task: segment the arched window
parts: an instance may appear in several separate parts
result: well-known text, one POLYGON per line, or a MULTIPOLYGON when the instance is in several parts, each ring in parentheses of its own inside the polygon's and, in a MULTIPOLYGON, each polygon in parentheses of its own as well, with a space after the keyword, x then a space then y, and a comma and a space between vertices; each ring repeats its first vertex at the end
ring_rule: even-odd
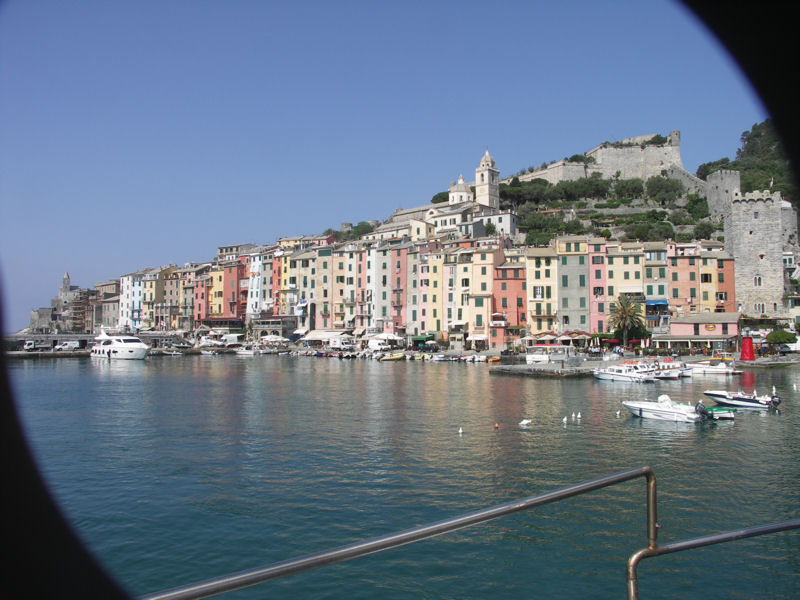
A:
POLYGON ((754 287, 761 287, 761 285, 762 281, 761 276, 756 275, 755 277, 754 275, 753 283, 754 287))

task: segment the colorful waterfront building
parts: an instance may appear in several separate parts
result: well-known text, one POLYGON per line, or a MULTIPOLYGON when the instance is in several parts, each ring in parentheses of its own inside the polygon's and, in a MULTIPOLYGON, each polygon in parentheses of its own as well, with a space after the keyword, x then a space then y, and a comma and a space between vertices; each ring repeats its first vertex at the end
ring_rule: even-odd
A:
POLYGON ((606 294, 607 279, 606 274, 606 238, 599 237, 590 239, 587 243, 588 247, 589 277, 589 332, 594 333, 605 333, 608 328, 610 298, 606 294))
POLYGON ((695 242, 685 243, 667 242, 667 252, 669 265, 670 287, 670 307, 674 316, 695 313, 699 312, 700 262, 700 248, 695 242))
POLYGON ((146 271, 142 270, 120 276, 119 317, 119 327, 124 330, 137 331, 141 328, 142 324, 143 310, 143 277, 146 271))
POLYGON ((590 308, 589 303, 590 293, 589 270, 589 244, 586 236, 562 236, 554 239, 553 243, 557 256, 557 275, 558 319, 556 323, 556 331, 561 333, 573 330, 586 330, 590 325, 590 308))
POLYGON ((527 322, 526 267, 524 250, 516 249, 504 251, 504 261, 494 267, 491 319, 489 323, 489 348, 511 349, 525 333, 525 329, 527 322))
POLYGON ((669 285, 667 274, 668 267, 667 260, 667 247, 666 242, 645 242, 643 246, 644 258, 644 284, 645 308, 644 315, 646 328, 652 333, 666 333, 669 329, 670 309, 668 293, 669 285))
POLYGON ((553 331, 556 322, 557 290, 557 255, 555 249, 551 246, 545 247, 527 247, 526 252, 527 311, 528 332, 533 336, 553 331))

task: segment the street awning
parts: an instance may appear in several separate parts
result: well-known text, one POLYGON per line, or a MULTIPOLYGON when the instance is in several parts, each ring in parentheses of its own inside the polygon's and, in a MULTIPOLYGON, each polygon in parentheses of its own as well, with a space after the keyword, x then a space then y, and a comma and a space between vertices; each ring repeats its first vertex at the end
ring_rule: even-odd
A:
POLYGON ((365 328, 357 328, 353 330, 352 335, 356 337, 363 335, 365 331, 365 328))
POLYGON ((293 334, 296 335, 305 335, 307 334, 309 330, 306 328, 301 328, 294 330, 293 334))
POLYGON ((669 304, 667 300, 647 300, 645 303, 646 306, 668 306, 669 304))
POLYGON ((315 330, 308 333, 304 338, 303 336, 302 341, 326 341, 336 337, 342 337, 343 332, 339 331, 319 330, 315 330))
POLYGON ((481 334, 474 334, 467 337, 467 341, 486 341, 488 340, 488 336, 481 334))

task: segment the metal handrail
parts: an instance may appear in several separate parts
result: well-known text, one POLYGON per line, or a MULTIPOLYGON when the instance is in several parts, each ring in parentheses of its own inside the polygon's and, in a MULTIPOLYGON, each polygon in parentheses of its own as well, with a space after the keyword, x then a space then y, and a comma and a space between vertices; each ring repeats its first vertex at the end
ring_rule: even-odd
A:
POLYGON ((638 564, 641 560, 666 554, 693 549, 710 545, 794 529, 800 528, 800 518, 787 521, 752 527, 690 539, 663 545, 652 546, 638 551, 629 557, 627 565, 627 576, 628 600, 638 600, 638 583, 637 570, 638 564))
POLYGON ((200 582, 145 596, 141 600, 194 600, 244 588, 301 572, 337 563, 427 539, 521 511, 540 506, 641 477, 647 478, 647 528, 649 548, 655 548, 657 532, 656 509, 656 479, 651 467, 644 466, 541 494, 524 498, 437 522, 316 553, 200 582))
POLYGON ((549 492, 513 501, 429 524, 316 553, 144 596, 140 600, 197 600, 240 589, 306 571, 341 562, 427 539, 511 514, 558 501, 644 476, 647 481, 647 526, 648 546, 631 555, 627 564, 627 600, 638 600, 638 563, 643 559, 730 541, 800 528, 800 519, 725 532, 658 546, 657 539, 659 525, 657 521, 657 490, 655 474, 650 467, 644 466, 584 482, 549 492))

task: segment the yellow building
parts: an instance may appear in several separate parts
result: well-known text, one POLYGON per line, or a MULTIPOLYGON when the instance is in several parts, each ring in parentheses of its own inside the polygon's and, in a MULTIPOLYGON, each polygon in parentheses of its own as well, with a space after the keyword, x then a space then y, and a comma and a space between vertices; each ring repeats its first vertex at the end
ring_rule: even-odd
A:
POLYGON ((526 252, 526 275, 528 327, 530 335, 535 335, 546 332, 553 332, 557 315, 557 305, 558 301, 557 292, 557 254, 554 247, 529 247, 526 252))

